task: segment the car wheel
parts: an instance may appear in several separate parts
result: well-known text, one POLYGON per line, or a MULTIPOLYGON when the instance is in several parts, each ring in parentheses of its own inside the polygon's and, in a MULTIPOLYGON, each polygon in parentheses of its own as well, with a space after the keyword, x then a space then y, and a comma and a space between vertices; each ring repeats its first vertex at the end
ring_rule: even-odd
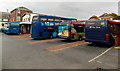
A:
POLYGON ((81 42, 82 38, 80 35, 78 40, 80 40, 81 42))

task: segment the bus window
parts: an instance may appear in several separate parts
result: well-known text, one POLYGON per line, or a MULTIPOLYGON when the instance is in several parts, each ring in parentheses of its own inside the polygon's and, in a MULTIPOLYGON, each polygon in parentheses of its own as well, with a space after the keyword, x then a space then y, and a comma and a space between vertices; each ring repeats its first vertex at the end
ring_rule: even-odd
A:
POLYGON ((19 23, 10 23, 10 25, 17 26, 19 26, 19 23))
POLYGON ((60 24, 59 23, 55 23, 56 26, 60 24))
POLYGON ((54 26, 54 23, 52 22, 49 23, 50 26, 54 26))
POLYGON ((55 19, 55 22, 60 22, 60 19, 55 19))
POLYGON ((50 22, 53 22, 55 20, 52 18, 48 18, 49 23, 50 22))
POLYGON ((63 27, 63 31, 66 30, 68 30, 68 27, 63 27))
POLYGON ((62 22, 58 25, 63 26, 69 26, 70 23, 68 22, 62 22))
POLYGON ((76 20, 72 20, 72 22, 76 22, 76 20))
POLYGON ((110 32, 114 34, 116 34, 114 33, 120 34, 120 28, 119 30, 120 26, 120 25, 112 24, 110 24, 109 27, 110 32))
POLYGON ((48 26, 49 26, 49 22, 45 22, 45 25, 48 26))
POLYGON ((46 24, 43 22, 41 22, 41 26, 44 26, 46 24))
POLYGON ((45 22, 45 25, 48 26, 54 26, 54 23, 52 22, 45 22))
POLYGON ((84 32, 84 25, 74 25, 73 29, 74 28, 77 32, 84 32))
POLYGON ((77 31, 73 28, 72 27, 71 32, 75 32, 77 31))
POLYGON ((61 20, 61 22, 65 22, 65 20, 61 20))
POLYGON ((55 30, 55 28, 53 27, 48 27, 48 32, 54 32, 55 30))
POLYGON ((47 18, 43 17, 42 16, 40 20, 43 21, 47 21, 47 18))
POLYGON ((107 24, 105 22, 101 21, 95 21, 93 22, 89 21, 88 23, 87 21, 86 27, 91 28, 100 28, 101 26, 105 26, 107 24))
POLYGON ((34 16, 33 19, 33 21, 37 21, 38 20, 38 16, 34 16))

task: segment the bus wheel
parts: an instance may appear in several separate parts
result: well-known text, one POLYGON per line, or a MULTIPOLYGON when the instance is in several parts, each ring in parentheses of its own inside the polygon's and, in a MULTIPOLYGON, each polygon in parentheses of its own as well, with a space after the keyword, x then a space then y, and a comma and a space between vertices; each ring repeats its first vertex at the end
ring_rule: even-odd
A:
POLYGON ((49 38, 52 39, 53 37, 53 35, 50 35, 49 38))
POLYGON ((82 38, 80 35, 78 40, 80 40, 81 42, 82 38))
POLYGON ((5 33, 8 35, 9 35, 9 33, 5 33))

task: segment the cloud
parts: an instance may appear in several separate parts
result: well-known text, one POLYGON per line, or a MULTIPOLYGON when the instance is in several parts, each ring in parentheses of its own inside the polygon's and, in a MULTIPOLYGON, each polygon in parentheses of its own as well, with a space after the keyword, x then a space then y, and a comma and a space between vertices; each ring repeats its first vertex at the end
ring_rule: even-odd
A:
POLYGON ((41 13, 48 14, 57 15, 70 17, 74 17, 80 19, 88 19, 90 16, 95 15, 101 15, 102 13, 106 13, 106 12, 110 13, 114 12, 117 13, 118 9, 118 3, 116 2, 8 2, 4 3, 1 5, 5 7, 3 8, 4 7, 0 8, 2 11, 2 9, 4 10, 9 9, 9 11, 13 10, 15 8, 20 6, 24 6, 32 10, 37 13, 41 13))

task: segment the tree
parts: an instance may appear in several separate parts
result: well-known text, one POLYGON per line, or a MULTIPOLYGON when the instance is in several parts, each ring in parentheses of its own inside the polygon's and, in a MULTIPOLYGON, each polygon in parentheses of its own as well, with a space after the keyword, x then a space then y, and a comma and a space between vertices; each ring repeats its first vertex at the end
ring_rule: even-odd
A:
POLYGON ((99 17, 112 16, 113 18, 113 20, 120 20, 120 16, 119 16, 115 13, 105 13, 100 16, 99 17))

